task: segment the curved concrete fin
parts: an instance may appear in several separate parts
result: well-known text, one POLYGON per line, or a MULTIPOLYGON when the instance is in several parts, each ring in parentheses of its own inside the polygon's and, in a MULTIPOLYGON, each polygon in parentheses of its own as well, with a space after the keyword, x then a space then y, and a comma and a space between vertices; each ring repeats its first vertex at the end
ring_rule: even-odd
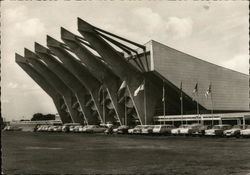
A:
POLYGON ((65 40, 70 40, 75 41, 76 39, 76 35, 75 35, 66 29, 62 27, 61 28, 61 38, 65 40))
POLYGON ((129 94, 132 100, 141 124, 145 124, 149 121, 152 122, 155 109, 156 103, 161 97, 161 93, 156 92, 154 96, 150 96, 148 88, 158 89, 146 77, 139 71, 129 63, 125 59, 122 55, 118 53, 115 49, 100 36, 96 33, 92 32, 85 32, 84 27, 88 28, 88 25, 81 21, 78 25, 78 29, 81 34, 95 49, 102 58, 110 65, 111 65, 112 69, 115 73, 115 74, 119 76, 121 80, 126 81, 127 83, 129 94), (141 95, 134 96, 134 93, 143 82, 145 82, 145 88, 147 92, 141 95), (144 105, 144 95, 148 104, 150 102, 150 106, 149 104, 144 105))
MULTIPOLYGON (((47 44, 51 51, 56 54, 56 55, 64 64, 65 68, 74 76, 88 89, 94 101, 98 112, 101 119, 104 114, 103 115, 103 110, 98 102, 98 90, 101 85, 99 81, 89 72, 85 66, 80 63, 75 58, 62 48, 54 47, 50 46, 55 42, 57 46, 58 45, 57 43, 60 43, 60 42, 50 37, 51 38, 47 38, 47 44)), ((74 81, 70 83, 76 83, 76 81, 74 81)), ((72 77, 71 79, 68 81, 72 81, 72 77)), ((59 69, 59 68, 60 67, 56 68, 59 69)))
POLYGON ((121 83, 120 79, 109 69, 109 67, 93 54, 85 47, 79 43, 72 33, 68 32, 66 29, 62 29, 61 32, 64 35, 60 37, 62 38, 62 39, 67 45, 86 66, 87 64, 87 68, 92 75, 94 76, 106 86, 112 101, 112 105, 114 105, 115 111, 119 121, 125 121, 121 119, 124 118, 124 104, 119 104, 118 101, 116 93, 117 93, 119 86, 121 83), (64 38, 67 38, 67 36, 70 36, 70 40, 64 38))
POLYGON ((36 42, 35 43, 35 52, 37 53, 50 54, 51 54, 51 51, 42 45, 36 42))
POLYGON ((29 63, 33 65, 33 66, 48 82, 49 83, 62 95, 65 100, 66 104, 71 115, 73 121, 77 123, 81 123, 84 124, 84 119, 79 116, 79 112, 78 111, 73 109, 72 106, 73 101, 71 100, 74 98, 74 94, 63 82, 60 78, 49 69, 48 68, 48 67, 39 60, 35 58, 37 57, 35 53, 33 53, 27 49, 26 48, 25 52, 29 57, 28 59, 29 63))
POLYGON ((15 54, 15 62, 20 63, 28 63, 27 59, 20 55, 16 53, 15 54))
POLYGON ((62 64, 49 54, 46 47, 46 51, 43 46, 39 45, 37 45, 36 49, 37 53, 43 61, 47 64, 48 68, 56 74, 66 85, 68 87, 75 93, 80 104, 86 120, 88 124, 95 124, 99 123, 98 118, 95 117, 91 115, 91 113, 90 108, 86 108, 84 105, 84 101, 85 95, 90 93, 68 69, 66 69, 65 65, 62 64), (42 48, 41 50, 46 52, 41 53, 39 49, 42 48))
POLYGON ((78 30, 80 30, 86 32, 95 32, 94 27, 90 24, 78 17, 77 20, 78 26, 78 30))
MULTIPOLYGON (((49 85, 47 81, 36 71, 33 67, 26 63, 17 61, 17 63, 32 79, 48 94, 52 99, 54 103, 60 117, 62 122, 64 123, 68 123, 72 122, 72 120, 69 116, 65 111, 60 109, 59 102, 60 104, 60 99, 62 99, 62 96, 59 94, 57 92, 53 87, 49 85)), ((16 55, 16 59, 18 56, 20 59, 20 55, 16 55)))

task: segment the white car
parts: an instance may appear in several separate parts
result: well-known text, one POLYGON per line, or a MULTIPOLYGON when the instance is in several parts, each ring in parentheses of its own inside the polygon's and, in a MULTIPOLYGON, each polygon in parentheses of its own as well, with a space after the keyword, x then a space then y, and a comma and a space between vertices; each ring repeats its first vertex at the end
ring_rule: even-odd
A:
POLYGON ((180 134, 181 130, 182 130, 189 127, 191 125, 189 124, 184 124, 186 125, 181 125, 177 128, 172 129, 171 132, 172 135, 180 135, 181 133, 180 134))
POLYGON ((189 125, 184 125, 180 128, 180 132, 178 132, 182 135, 190 135, 195 132, 199 130, 199 128, 203 127, 201 126, 203 125, 198 123, 194 123, 189 125))
POLYGON ((240 135, 244 137, 250 137, 250 125, 249 125, 245 127, 247 128, 240 131, 240 135))
POLYGON ((158 135, 167 135, 171 134, 171 130, 176 128, 175 127, 174 125, 155 125, 153 129, 153 134, 158 135))
POLYGON ((234 125, 233 128, 229 129, 230 130, 226 130, 222 133, 224 133, 224 136, 231 137, 236 136, 234 137, 239 137, 240 136, 240 132, 243 128, 243 126, 241 125, 234 125))
POLYGON ((56 126, 54 129, 55 132, 62 132, 62 126, 56 126))
POLYGON ((105 127, 97 125, 88 125, 85 132, 88 133, 104 133, 104 131, 108 128, 106 127, 105 127))
POLYGON ((73 127, 74 129, 74 126, 79 126, 82 124, 78 123, 65 123, 62 127, 62 131, 65 132, 70 132, 68 131, 72 132, 74 131, 73 127), (70 130, 71 127, 71 131, 70 130))
POLYGON ((134 128, 130 128, 129 130, 128 128, 128 134, 133 134, 133 132, 134 128))
POLYGON ((205 136, 223 136, 223 132, 226 130, 228 130, 232 128, 232 126, 227 124, 222 124, 220 125, 214 125, 212 128, 212 129, 205 130, 205 136))
POLYGON ((146 125, 138 125, 134 128, 133 129, 132 135, 133 134, 141 134, 142 130, 142 128, 146 125))
POLYGON ((53 132, 55 126, 49 126, 47 131, 52 132, 53 132))
POLYGON ((153 132, 154 125, 146 125, 144 126, 143 126, 141 130, 141 134, 152 134, 153 132))

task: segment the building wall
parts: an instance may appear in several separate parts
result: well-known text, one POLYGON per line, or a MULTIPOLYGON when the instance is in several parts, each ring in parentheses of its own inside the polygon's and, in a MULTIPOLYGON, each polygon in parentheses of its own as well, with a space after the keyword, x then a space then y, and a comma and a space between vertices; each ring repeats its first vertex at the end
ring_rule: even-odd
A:
POLYGON ((198 92, 198 99, 201 105, 208 109, 212 109, 212 103, 210 97, 208 98, 205 97, 205 93, 211 81, 212 85, 212 90, 213 106, 214 110, 243 110, 241 111, 249 110, 249 76, 211 63, 204 61, 189 55, 181 52, 159 43, 152 40, 152 52, 151 56, 153 57, 152 61, 151 66, 153 65, 152 70, 155 70, 178 87, 180 87, 180 83, 182 82, 183 91, 192 97, 193 95, 192 91, 193 91, 196 83, 198 82, 199 91, 198 92))

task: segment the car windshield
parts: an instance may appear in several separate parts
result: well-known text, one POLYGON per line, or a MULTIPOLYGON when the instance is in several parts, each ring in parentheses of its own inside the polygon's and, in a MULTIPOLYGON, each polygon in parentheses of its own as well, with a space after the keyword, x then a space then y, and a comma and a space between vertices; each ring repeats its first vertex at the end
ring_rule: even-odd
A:
POLYGON ((221 129, 221 126, 217 125, 215 125, 215 127, 214 125, 212 129, 221 129))
POLYGON ((222 127, 224 130, 227 129, 231 129, 233 127, 226 125, 222 127))
POLYGON ((161 127, 160 125, 156 125, 157 126, 153 127, 157 129, 161 127))
POLYGON ((233 128, 237 129, 241 129, 243 127, 240 125, 234 125, 233 128))
POLYGON ((178 128, 190 128, 192 126, 188 125, 182 125, 178 128))
POLYGON ((134 129, 139 129, 143 127, 141 125, 137 125, 134 129))

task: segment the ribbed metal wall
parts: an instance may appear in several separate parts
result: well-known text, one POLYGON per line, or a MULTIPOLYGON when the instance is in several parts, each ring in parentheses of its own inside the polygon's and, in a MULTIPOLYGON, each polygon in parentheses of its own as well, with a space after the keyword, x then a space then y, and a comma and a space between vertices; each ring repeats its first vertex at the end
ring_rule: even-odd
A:
POLYGON ((212 90, 213 102, 214 110, 249 110, 249 75, 244 74, 204 61, 189 55, 181 52, 159 43, 152 40, 152 51, 151 55, 153 58, 153 69, 159 73, 178 87, 179 87, 182 80, 182 87, 184 92, 191 96, 196 83, 198 82, 199 91, 198 92, 198 98, 201 105, 208 109, 212 109, 212 104, 210 98, 205 98, 205 93, 211 81, 212 84, 212 90))

